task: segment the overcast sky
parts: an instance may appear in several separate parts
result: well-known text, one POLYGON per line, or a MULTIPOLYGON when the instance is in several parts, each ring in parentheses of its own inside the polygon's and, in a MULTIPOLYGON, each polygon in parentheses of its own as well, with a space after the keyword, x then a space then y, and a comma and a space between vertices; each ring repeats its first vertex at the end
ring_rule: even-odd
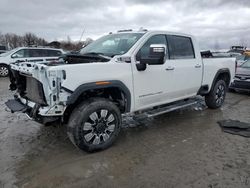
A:
POLYGON ((65 39, 66 41, 68 35, 73 40, 79 40, 83 29, 85 30, 83 39, 89 37, 96 39, 104 34, 121 29, 127 29, 131 28, 136 30, 142 27, 152 30, 163 30, 176 31, 193 34, 200 40, 200 44, 203 49, 210 47, 211 48, 217 47, 226 48, 234 44, 244 44, 250 46, 250 0, 153 0, 79 0, 0 0, 0 32, 5 33, 10 32, 18 34, 22 34, 26 32, 32 32, 49 41, 65 39))

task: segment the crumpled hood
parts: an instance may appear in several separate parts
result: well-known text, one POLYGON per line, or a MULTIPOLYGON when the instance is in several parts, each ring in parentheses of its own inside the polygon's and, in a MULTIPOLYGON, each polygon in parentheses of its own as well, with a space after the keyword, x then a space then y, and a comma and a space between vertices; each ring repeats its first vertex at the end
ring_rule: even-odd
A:
POLYGON ((100 56, 88 55, 84 55, 77 53, 79 54, 67 54, 62 57, 66 64, 73 64, 86 63, 103 62, 107 62, 111 60, 109 59, 107 59, 100 56))

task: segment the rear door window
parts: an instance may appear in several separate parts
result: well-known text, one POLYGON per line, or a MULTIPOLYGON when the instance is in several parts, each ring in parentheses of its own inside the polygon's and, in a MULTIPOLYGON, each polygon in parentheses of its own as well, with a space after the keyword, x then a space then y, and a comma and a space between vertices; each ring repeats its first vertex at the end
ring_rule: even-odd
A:
POLYGON ((58 50, 47 50, 48 54, 48 57, 58 57, 62 55, 62 52, 58 50))
POLYGON ((182 36, 168 35, 167 37, 169 50, 170 58, 171 59, 194 59, 195 57, 194 49, 193 46, 191 38, 182 36))
POLYGON ((33 58, 34 57, 43 57, 43 51, 39 49, 29 49, 29 57, 33 58))

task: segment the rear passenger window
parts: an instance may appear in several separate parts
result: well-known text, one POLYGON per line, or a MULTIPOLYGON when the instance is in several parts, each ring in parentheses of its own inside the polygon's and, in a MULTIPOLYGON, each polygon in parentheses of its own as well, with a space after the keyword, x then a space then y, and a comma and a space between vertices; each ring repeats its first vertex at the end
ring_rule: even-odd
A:
POLYGON ((57 50, 48 50, 48 57, 56 57, 61 56, 62 52, 61 54, 61 51, 57 50))
POLYGON ((192 42, 191 38, 187 37, 179 36, 168 35, 170 36, 167 36, 169 49, 170 59, 191 59, 195 58, 195 56, 192 42))
POLYGON ((29 49, 29 57, 43 57, 44 55, 43 56, 43 51, 39 49, 29 49))

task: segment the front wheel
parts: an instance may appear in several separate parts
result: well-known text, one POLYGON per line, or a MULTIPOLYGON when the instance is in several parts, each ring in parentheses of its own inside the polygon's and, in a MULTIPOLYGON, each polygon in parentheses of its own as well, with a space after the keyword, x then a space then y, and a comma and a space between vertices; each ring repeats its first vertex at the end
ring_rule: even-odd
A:
POLYGON ((68 135, 73 144, 79 148, 85 151, 91 152, 105 149, 111 146, 118 136, 121 128, 121 115, 119 110, 117 106, 109 100, 100 98, 93 98, 86 101, 81 104, 73 111, 68 123, 67 130, 68 135))
POLYGON ((223 104, 225 100, 227 87, 225 81, 223 80, 218 80, 215 84, 213 88, 211 88, 211 90, 208 95, 205 96, 205 100, 206 104, 209 108, 214 109, 220 108, 223 104))
POLYGON ((9 73, 9 69, 7 65, 4 64, 0 64, 0 77, 7 77, 9 73))

